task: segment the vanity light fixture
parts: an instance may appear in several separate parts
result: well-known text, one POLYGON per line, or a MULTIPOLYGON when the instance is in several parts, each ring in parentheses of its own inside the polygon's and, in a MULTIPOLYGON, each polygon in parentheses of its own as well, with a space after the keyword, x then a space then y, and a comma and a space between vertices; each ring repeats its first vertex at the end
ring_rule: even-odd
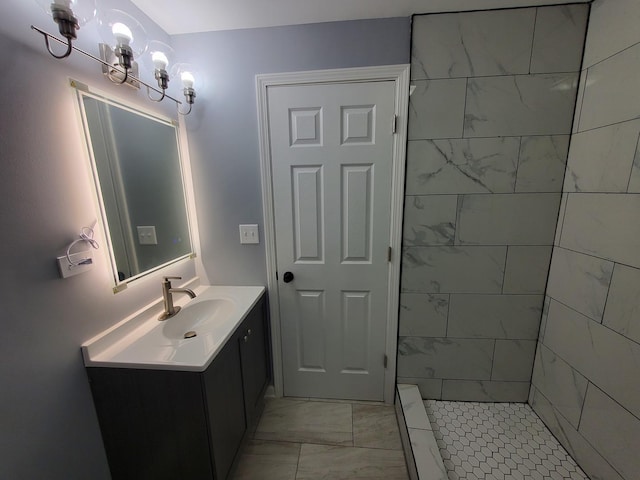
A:
POLYGON ((178 113, 182 115, 188 115, 191 111, 196 98, 195 85, 196 79, 198 75, 196 71, 192 65, 184 63, 174 65, 173 72, 174 76, 179 76, 181 80, 183 88, 183 93, 185 97, 185 100, 189 107, 187 111, 182 113, 178 107, 178 113))
POLYGON ((154 76, 158 84, 158 88, 162 90, 162 95, 160 98, 156 99, 151 96, 148 88, 148 96, 152 101, 159 102, 164 99, 170 79, 170 75, 167 70, 173 59, 173 49, 168 45, 159 41, 153 41, 149 43, 148 58, 150 58, 152 67, 154 72, 154 76))
POLYGON ((62 59, 68 57, 73 50, 72 43, 77 37, 76 32, 80 27, 94 18, 96 14, 96 5, 95 0, 36 0, 36 2, 47 14, 51 15, 54 21, 58 26, 59 32, 66 40, 67 50, 62 54, 58 54, 54 53, 51 47, 48 36, 45 36, 45 44, 48 51, 52 56, 58 59, 62 59))
MULTIPOLYGON (((98 31, 104 42, 99 45, 102 60, 117 68, 103 67, 103 71, 112 82, 122 84, 128 81, 130 74, 137 76, 138 68, 134 58, 143 54, 148 49, 147 37, 145 29, 135 18, 123 11, 114 9, 98 12, 98 31)), ((127 82, 131 85, 139 88, 139 84, 135 82, 127 82)))
POLYGON ((191 111, 196 95, 194 88, 195 79, 192 73, 188 71, 186 71, 181 74, 181 78, 184 88, 183 92, 185 96, 186 101, 189 106, 188 111, 183 113, 178 108, 178 113, 184 115, 188 115, 191 111))
POLYGON ((33 25, 31 29, 43 35, 47 51, 57 59, 65 58, 75 51, 101 64, 103 72, 115 84, 127 84, 137 88, 143 85, 147 88, 148 97, 153 101, 159 102, 167 98, 176 103, 179 115, 188 115, 192 110, 196 95, 194 87, 194 70, 189 66, 185 69, 186 64, 174 65, 170 75, 168 70, 172 62, 173 50, 168 45, 158 41, 147 42, 147 35, 143 26, 135 18, 123 11, 114 9, 96 12, 96 0, 35 0, 53 19, 58 26, 60 33, 64 39, 55 36, 33 25), (100 58, 74 46, 72 41, 77 38, 76 31, 83 25, 98 15, 98 31, 104 42, 99 44, 100 58), (143 55, 148 48, 157 87, 143 81, 138 77, 138 64, 135 60, 143 55), (180 106, 183 102, 167 94, 170 77, 179 75, 182 81, 185 101, 189 106, 186 112, 181 111, 180 106), (55 54, 51 47, 51 40, 66 46, 66 51, 62 54, 55 54), (162 95, 156 99, 151 96, 151 90, 162 95))

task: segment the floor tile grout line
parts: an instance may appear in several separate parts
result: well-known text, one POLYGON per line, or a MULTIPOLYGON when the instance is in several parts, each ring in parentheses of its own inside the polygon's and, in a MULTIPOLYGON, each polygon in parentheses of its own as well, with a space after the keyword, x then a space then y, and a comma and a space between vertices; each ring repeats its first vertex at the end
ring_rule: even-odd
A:
POLYGON ((351 424, 351 443, 355 448, 355 441, 354 422, 354 412, 353 403, 350 404, 351 424))
POLYGON ((299 444, 297 463, 296 464, 296 471, 294 476, 294 480, 298 478, 298 473, 300 465, 300 461, 302 454, 302 443, 299 444))

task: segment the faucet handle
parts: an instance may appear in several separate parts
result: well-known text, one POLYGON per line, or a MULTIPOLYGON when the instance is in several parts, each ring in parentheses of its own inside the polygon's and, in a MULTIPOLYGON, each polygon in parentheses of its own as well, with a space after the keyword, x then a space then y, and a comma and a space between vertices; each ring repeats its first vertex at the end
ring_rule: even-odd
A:
POLYGON ((180 276, 164 276, 163 279, 163 283, 170 283, 170 280, 177 279, 182 279, 182 277, 180 276))

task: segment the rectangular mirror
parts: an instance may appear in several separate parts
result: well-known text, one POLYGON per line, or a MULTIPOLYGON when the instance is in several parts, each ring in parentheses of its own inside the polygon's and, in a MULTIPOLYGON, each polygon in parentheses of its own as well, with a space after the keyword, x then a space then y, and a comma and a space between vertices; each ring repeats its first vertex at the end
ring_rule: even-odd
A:
POLYGON ((115 285, 129 282, 162 267, 185 258, 193 254, 177 128, 170 120, 141 111, 89 91, 76 82, 72 82, 76 90, 100 205, 108 240, 115 285))

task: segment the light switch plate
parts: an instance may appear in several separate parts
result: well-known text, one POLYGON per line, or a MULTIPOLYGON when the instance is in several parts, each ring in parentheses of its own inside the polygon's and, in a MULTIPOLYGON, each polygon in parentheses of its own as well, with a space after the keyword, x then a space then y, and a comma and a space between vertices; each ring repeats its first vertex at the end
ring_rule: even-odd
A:
POLYGON ((138 240, 140 245, 158 245, 156 234, 155 226, 137 226, 138 240))
POLYGON ((258 244, 259 240, 258 225, 256 224, 247 224, 245 225, 239 225, 240 235, 240 244, 258 244))

